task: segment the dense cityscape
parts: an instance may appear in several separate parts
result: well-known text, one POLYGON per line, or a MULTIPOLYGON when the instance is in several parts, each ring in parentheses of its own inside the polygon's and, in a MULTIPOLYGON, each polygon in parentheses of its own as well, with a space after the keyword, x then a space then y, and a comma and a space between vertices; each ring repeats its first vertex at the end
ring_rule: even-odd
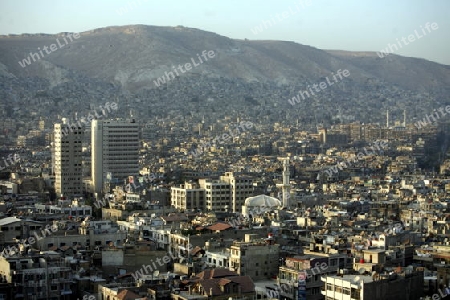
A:
MULTIPOLYGON (((140 25, 127 25, 53 34, 0 34, 0 299, 179 300, 314 300, 443 299, 450 294, 450 71, 448 65, 392 54, 409 45, 404 37, 378 53, 322 50, 293 42, 237 39, 183 26, 163 27, 140 25)), ((291 12, 281 10, 276 19, 263 19, 254 35, 276 28, 315 4, 304 0, 291 12)), ((443 23, 427 22, 421 27, 422 36, 407 37, 412 47, 446 29, 443 23)), ((130 1, 116 12, 126 16, 146 7, 144 1, 130 1)))

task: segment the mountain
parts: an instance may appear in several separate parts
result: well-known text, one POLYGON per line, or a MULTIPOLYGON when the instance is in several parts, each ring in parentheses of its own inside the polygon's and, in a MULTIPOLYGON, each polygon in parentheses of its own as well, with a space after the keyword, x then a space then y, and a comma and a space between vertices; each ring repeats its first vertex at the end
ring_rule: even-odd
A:
MULTIPOLYGON (((156 91, 176 85, 178 90, 192 89, 193 83, 214 82, 213 91, 221 89, 222 96, 231 93, 229 88, 219 87, 224 81, 233 88, 238 83, 247 87, 245 92, 235 99, 245 98, 260 105, 273 102, 277 97, 282 106, 290 107, 288 100, 309 85, 317 84, 329 78, 339 70, 347 70, 351 74, 333 88, 329 87, 314 98, 318 107, 329 104, 330 97, 336 97, 346 110, 368 107, 358 102, 366 96, 382 103, 374 103, 374 109, 387 108, 398 111, 412 107, 417 99, 412 99, 414 95, 421 94, 420 98, 427 98, 410 114, 420 116, 420 112, 427 112, 433 103, 447 103, 450 90, 450 67, 422 59, 404 57, 392 54, 382 59, 374 52, 353 52, 334 50, 324 50, 287 41, 237 40, 197 29, 182 27, 164 27, 138 25, 107 27, 79 33, 78 39, 68 33, 50 34, 28 34, 0 36, 0 90, 0 98, 16 101, 21 97, 19 92, 12 96, 7 90, 20 90, 21 94, 34 93, 38 90, 54 91, 71 85, 78 90, 85 90, 89 97, 104 89, 112 89, 114 95, 138 95, 142 98, 160 95, 156 91), (171 68, 191 63, 191 70, 179 71, 176 80, 164 74, 175 71, 171 68), (200 63, 199 56, 204 51, 214 51, 214 56, 200 63), (44 46, 50 48, 52 44, 56 45, 50 53, 43 51, 44 46), (164 77, 166 83, 155 84, 159 77, 164 77), (272 95, 265 98, 264 93, 276 90, 272 95), (29 54, 34 53, 35 62, 29 54)), ((200 97, 200 102, 209 98, 220 97, 213 93, 208 96, 192 93, 189 98, 200 97)), ((330 108, 328 114, 334 114, 330 108)))
POLYGON ((186 76, 201 74, 210 77, 238 78, 247 81, 274 82, 280 84, 290 84, 305 80, 313 81, 331 74, 339 69, 348 69, 353 80, 363 83, 368 79, 383 81, 403 88, 425 90, 450 84, 450 67, 420 59, 391 55, 385 58, 380 58, 373 52, 364 52, 325 51, 292 42, 235 40, 212 33, 185 27, 161 27, 136 25, 134 26, 110 27, 81 32, 79 38, 65 44, 62 37, 68 33, 61 33, 56 35, 32 34, 0 36, 0 52, 1 72, 7 76, 35 76, 45 78, 56 84, 66 76, 66 70, 71 70, 88 76, 117 84, 127 89, 134 90, 144 87, 154 87, 153 80, 164 75, 164 71, 172 71, 171 66, 184 65, 194 59, 205 50, 215 51, 215 57, 198 67, 186 72, 186 76), (49 54, 43 53, 45 57, 22 68, 18 62, 28 57, 31 52, 39 54, 38 49, 55 43, 58 38, 62 47, 49 54))

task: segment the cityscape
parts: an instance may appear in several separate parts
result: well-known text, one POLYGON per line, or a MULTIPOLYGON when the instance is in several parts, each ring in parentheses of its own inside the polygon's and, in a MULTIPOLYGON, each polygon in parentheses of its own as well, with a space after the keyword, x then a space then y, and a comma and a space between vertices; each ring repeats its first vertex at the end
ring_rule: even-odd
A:
POLYGON ((0 4, 6 18, 0 18, 0 122, 0 300, 95 300, 377 300, 442 299, 450 295, 450 75, 448 2, 441 0, 427 4, 419 0, 378 1, 335 3, 325 0, 299 0, 283 3, 186 1, 172 0, 162 4, 152 0, 59 2, 21 0, 0 4))

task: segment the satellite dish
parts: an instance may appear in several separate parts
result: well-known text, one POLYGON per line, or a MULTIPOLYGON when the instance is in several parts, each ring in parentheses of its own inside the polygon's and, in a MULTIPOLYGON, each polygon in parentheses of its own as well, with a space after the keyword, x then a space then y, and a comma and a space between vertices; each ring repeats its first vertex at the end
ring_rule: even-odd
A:
POLYGON ((360 275, 365 275, 363 274, 367 271, 363 268, 360 268, 358 271, 360 275))

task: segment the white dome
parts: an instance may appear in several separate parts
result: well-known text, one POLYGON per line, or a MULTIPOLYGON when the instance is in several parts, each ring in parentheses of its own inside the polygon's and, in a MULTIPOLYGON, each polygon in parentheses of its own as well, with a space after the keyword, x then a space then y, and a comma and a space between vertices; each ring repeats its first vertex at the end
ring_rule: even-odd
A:
POLYGON ((257 195, 259 196, 250 197, 245 200, 245 206, 250 207, 278 207, 282 205, 281 201, 273 197, 272 197, 265 195, 257 195))

